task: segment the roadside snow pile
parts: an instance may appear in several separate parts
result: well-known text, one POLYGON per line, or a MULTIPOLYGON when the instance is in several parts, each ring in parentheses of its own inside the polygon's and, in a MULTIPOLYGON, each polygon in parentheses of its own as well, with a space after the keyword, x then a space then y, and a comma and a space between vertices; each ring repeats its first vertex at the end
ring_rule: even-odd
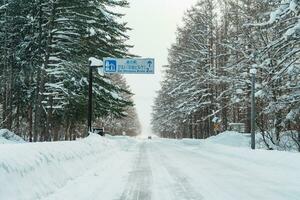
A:
POLYGON ((256 137, 256 144, 257 148, 264 149, 271 149, 275 150, 284 151, 299 152, 299 147, 297 142, 298 136, 298 132, 294 131, 295 132, 290 131, 286 131, 288 132, 285 132, 280 135, 280 139, 279 141, 275 143, 276 139, 275 141, 276 136, 275 133, 269 133, 265 135, 265 139, 262 135, 263 134, 257 134, 256 137))
POLYGON ((0 144, 8 144, 21 143, 25 143, 25 141, 20 137, 6 129, 0 129, 0 144))
POLYGON ((242 134, 237 132, 231 131, 227 131, 214 136, 212 136, 205 140, 209 142, 225 145, 227 146, 240 147, 250 147, 250 135, 248 134, 242 134))
POLYGON ((225 146, 236 147, 249 148, 250 146, 250 135, 248 134, 244 134, 232 131, 227 131, 214 136, 212 136, 206 139, 199 139, 201 140, 195 139, 184 139, 181 141, 178 142, 183 144, 191 147, 193 146, 196 146, 208 144, 225 145, 225 146))
MULTIPOLYGON (((202 144, 202 145, 206 144, 210 144, 223 145, 231 147, 248 148, 250 148, 251 144, 251 136, 250 134, 240 133, 233 131, 226 131, 224 132, 219 134, 215 136, 212 136, 206 139, 197 140, 193 139, 183 139, 181 143, 192 146, 202 144)), ((271 140, 270 141, 270 136, 266 136, 266 138, 265 139, 269 146, 269 148, 267 146, 263 140, 263 139, 262 135, 257 133, 255 137, 256 137, 256 149, 261 149, 268 150, 270 148, 274 150, 283 151, 298 152, 298 148, 297 143, 293 140, 290 132, 289 132, 282 135, 280 141, 278 145, 273 144, 271 140)))
POLYGON ((13 144, 0 145, 0 199, 28 200, 39 199, 48 195, 65 185, 69 181, 81 175, 92 167, 96 163, 111 155, 112 151, 117 149, 114 144, 109 140, 96 135, 90 135, 88 138, 76 141, 70 142, 35 143, 13 144))

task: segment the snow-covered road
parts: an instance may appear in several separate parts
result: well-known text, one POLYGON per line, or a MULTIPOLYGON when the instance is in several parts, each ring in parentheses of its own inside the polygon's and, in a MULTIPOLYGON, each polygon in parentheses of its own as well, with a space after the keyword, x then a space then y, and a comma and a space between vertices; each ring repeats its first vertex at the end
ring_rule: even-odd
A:
POLYGON ((119 200, 150 200, 154 199, 161 200, 200 200, 204 199, 198 187, 193 185, 193 176, 199 177, 197 173, 197 166, 193 166, 193 162, 196 160, 194 155, 189 156, 189 151, 180 148, 176 145, 162 140, 142 140, 140 141, 132 141, 132 143, 126 145, 117 152, 103 160, 98 162, 93 168, 83 175, 69 182, 63 187, 46 197, 42 200, 55 200, 59 199, 70 200, 92 200, 96 199, 119 200), (191 170, 197 174, 189 176, 186 170, 191 170), (177 164, 181 162, 188 162, 182 166, 177 164))
MULTIPOLYGON (((226 146, 210 142, 195 140, 166 140, 162 139, 142 140, 118 137, 107 141, 109 150, 103 151, 94 163, 89 165, 84 172, 78 172, 78 175, 44 193, 40 192, 38 198, 29 195, 21 196, 16 194, 9 199, 72 200, 300 200, 300 154, 294 153, 265 151, 261 150, 252 151, 246 148, 239 148, 226 146)), ((0 170, 0 184, 3 181, 0 170)), ((85 158, 81 158, 83 163, 85 158)))

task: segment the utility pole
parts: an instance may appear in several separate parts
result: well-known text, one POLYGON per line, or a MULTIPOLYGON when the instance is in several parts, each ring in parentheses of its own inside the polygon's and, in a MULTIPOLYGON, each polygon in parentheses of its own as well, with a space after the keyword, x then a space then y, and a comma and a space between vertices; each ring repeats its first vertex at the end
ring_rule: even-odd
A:
POLYGON ((255 98, 255 88, 256 74, 257 70, 253 67, 250 71, 252 81, 251 94, 251 149, 255 149, 255 123, 256 115, 255 98))

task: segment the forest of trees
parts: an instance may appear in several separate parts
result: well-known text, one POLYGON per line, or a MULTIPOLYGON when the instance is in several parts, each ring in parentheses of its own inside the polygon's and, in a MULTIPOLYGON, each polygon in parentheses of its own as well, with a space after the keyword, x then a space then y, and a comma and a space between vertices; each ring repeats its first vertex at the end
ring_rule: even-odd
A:
POLYGON ((197 4, 187 11, 183 20, 185 24, 178 28, 176 41, 169 50, 168 65, 164 66, 164 79, 153 108, 153 117, 152 121, 153 131, 163 137, 182 138, 206 138, 219 132, 229 130, 229 123, 245 123, 245 132, 250 132, 251 126, 251 76, 248 71, 252 68, 257 68, 256 95, 257 118, 256 118, 257 132, 262 133, 262 140, 269 149, 275 146, 288 145, 297 145, 300 152, 300 14, 300 0, 225 0, 221 1, 207 0, 199 0, 197 4), (219 131, 214 129, 218 123, 219 131), (287 140, 293 144, 282 143, 287 140))
MULTIPOLYGON (((127 108, 123 114, 125 114, 125 117, 120 118, 116 118, 113 113, 108 116, 104 118, 98 118, 94 123, 101 127, 105 127, 105 132, 107 132, 113 135, 119 135, 136 136, 140 134, 141 134, 141 126, 135 107, 131 106, 127 108)), ((118 85, 122 85, 123 89, 130 90, 129 86, 126 83, 126 81, 124 77, 123 77, 119 74, 115 74, 115 75, 111 77, 112 81, 118 83, 118 85)), ((133 94, 129 93, 123 93, 120 95, 122 99, 126 99, 132 101, 133 94)))
MULTIPOLYGON (((4 0, 0 0, 0 127, 11 130, 29 141, 46 141, 67 140, 81 137, 87 133, 86 119, 87 115, 88 79, 88 57, 96 57, 100 59, 104 57, 129 57, 128 50, 131 46, 125 44, 129 38, 126 33, 130 29, 121 19, 124 15, 114 12, 115 8, 127 7, 129 3, 125 0, 4 0)), ((123 117, 128 116, 136 121, 135 126, 127 127, 116 126, 113 132, 121 134, 126 131, 131 135, 138 134, 140 128, 136 113, 133 106, 132 95, 123 77, 118 75, 104 76, 94 72, 93 107, 95 125, 102 126, 104 122, 127 123, 123 117)))

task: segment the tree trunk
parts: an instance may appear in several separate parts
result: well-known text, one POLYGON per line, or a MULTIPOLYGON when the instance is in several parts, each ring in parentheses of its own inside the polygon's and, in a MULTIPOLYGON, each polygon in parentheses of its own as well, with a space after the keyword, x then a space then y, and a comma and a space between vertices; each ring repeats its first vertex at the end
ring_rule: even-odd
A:
MULTIPOLYGON (((34 130, 33 141, 37 143, 38 137, 41 133, 41 125, 42 107, 42 103, 44 87, 44 69, 42 69, 42 66, 41 66, 37 68, 37 86, 35 94, 35 98, 36 100, 35 104, 36 110, 35 108, 34 123, 34 130)), ((42 20, 43 14, 42 1, 40 0, 39 1, 39 32, 38 47, 38 51, 40 64, 44 62, 40 59, 43 57, 42 46, 43 27, 42 29, 43 22, 42 20)))

